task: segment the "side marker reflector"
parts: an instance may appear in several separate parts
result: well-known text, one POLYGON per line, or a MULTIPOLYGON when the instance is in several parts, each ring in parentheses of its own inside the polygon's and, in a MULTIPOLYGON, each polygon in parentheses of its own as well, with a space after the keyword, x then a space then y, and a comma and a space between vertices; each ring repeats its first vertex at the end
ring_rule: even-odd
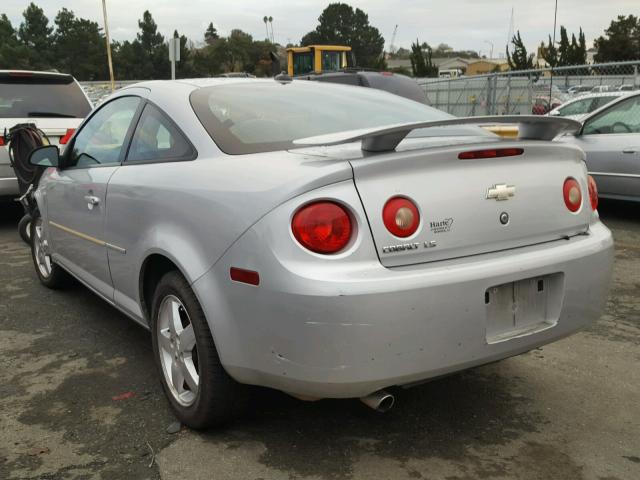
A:
POLYGON ((260 282, 259 273, 255 271, 248 270, 234 267, 230 267, 230 278, 234 281, 248 284, 258 286, 260 282))

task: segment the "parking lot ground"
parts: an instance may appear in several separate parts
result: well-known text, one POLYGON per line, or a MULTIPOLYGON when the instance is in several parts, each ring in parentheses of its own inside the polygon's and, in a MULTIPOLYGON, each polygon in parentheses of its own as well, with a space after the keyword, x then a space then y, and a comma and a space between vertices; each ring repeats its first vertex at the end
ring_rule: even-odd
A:
POLYGON ((153 364, 149 334, 79 285, 64 291, 49 291, 38 284, 27 247, 21 242, 15 228, 20 212, 4 208, 0 224, 0 479, 339 479, 535 479, 636 480, 640 478, 640 204, 605 203, 601 209, 603 220, 613 230, 616 242, 616 261, 613 286, 605 315, 590 328, 564 340, 520 356, 398 392, 396 408, 385 415, 375 413, 355 400, 305 403, 273 391, 256 390, 247 417, 225 429, 200 433, 184 429, 173 436, 165 431, 174 419, 163 396, 153 364))

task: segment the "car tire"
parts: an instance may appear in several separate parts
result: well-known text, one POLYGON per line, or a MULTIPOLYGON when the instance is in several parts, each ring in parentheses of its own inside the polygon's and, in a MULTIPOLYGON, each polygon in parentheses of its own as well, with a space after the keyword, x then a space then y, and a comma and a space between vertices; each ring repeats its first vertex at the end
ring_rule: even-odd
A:
POLYGON ((54 263, 50 256, 46 254, 48 247, 47 241, 44 234, 43 225, 43 221, 38 211, 35 211, 30 223, 31 237, 31 247, 32 257, 36 273, 41 283, 48 288, 53 289, 60 289, 69 285, 71 279, 68 273, 58 265, 54 263))
POLYGON ((19 222, 18 227, 18 231, 20 236, 25 243, 29 245, 31 244, 30 236, 31 234, 31 215, 25 214, 19 222))
POLYGON ((153 297, 151 323, 153 350, 163 389, 176 415, 180 422, 194 429, 203 429, 222 425, 236 418, 246 404, 247 396, 247 387, 238 383, 227 374, 222 365, 203 311, 195 295, 185 278, 176 270, 164 275, 158 283, 153 297))

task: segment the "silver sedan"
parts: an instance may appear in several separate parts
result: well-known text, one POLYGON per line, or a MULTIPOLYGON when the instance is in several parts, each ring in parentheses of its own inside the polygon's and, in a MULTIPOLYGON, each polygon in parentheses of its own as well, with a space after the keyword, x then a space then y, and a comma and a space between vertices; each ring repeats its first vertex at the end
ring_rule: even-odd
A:
POLYGON ((382 389, 413 383, 512 356, 567 336, 598 318, 606 298, 612 265, 612 234, 598 219, 596 185, 589 179, 580 149, 547 141, 560 133, 581 127, 577 122, 546 117, 456 119, 424 105, 378 90, 311 82, 246 79, 211 79, 142 83, 117 92, 92 113, 76 133, 62 157, 52 145, 33 152, 30 162, 48 167, 36 193, 40 211, 33 221, 33 260, 41 282, 51 288, 61 287, 69 274, 152 333, 153 349, 165 393, 181 422, 199 429, 226 421, 242 403, 248 385, 269 386, 303 399, 358 398, 380 411, 390 407, 394 398, 382 389), (471 124, 519 121, 521 139, 505 141, 471 124))
POLYGON ((590 174, 596 179, 600 196, 606 198, 636 201, 640 201, 640 92, 626 95, 597 110, 582 120, 584 126, 577 134, 560 137, 562 142, 574 144, 585 151, 587 166, 590 174))

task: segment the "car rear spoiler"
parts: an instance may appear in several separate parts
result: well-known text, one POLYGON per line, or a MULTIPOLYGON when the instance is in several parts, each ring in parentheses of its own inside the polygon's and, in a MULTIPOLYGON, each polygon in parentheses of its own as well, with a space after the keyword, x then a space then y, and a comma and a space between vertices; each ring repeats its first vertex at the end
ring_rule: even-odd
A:
POLYGON ((427 128, 466 125, 473 125, 477 126, 501 124, 518 125, 518 140, 542 140, 549 141, 561 134, 578 132, 582 126, 580 122, 570 119, 542 116, 512 116, 486 116, 455 118, 443 120, 392 125, 374 128, 354 130, 323 135, 294 140, 294 145, 305 146, 329 146, 361 141, 363 151, 374 152, 393 151, 402 140, 413 130, 427 128))

